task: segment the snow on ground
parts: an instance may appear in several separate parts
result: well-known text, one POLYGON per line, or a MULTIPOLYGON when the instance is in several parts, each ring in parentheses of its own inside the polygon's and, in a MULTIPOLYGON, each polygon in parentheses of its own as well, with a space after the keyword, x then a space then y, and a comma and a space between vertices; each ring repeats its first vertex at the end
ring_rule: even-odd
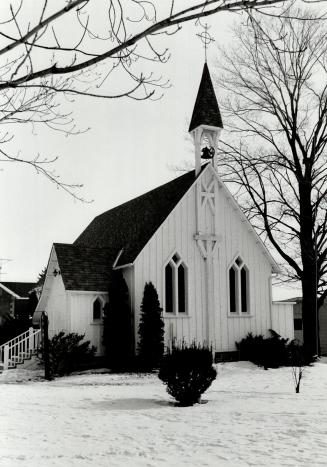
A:
POLYGON ((32 372, 16 371, 4 373, 0 379, 0 466, 8 467, 93 466, 99 467, 132 466, 236 466, 327 466, 327 364, 320 362, 306 369, 300 394, 295 395, 290 368, 266 371, 246 362, 218 364, 218 378, 204 396, 208 403, 186 408, 176 407, 156 375, 139 375, 83 374, 57 379, 51 382, 29 381, 32 372))

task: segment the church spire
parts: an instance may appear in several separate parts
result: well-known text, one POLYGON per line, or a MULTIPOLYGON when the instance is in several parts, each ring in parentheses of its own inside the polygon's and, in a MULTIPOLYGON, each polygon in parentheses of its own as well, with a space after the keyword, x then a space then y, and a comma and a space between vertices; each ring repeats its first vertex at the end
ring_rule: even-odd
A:
POLYGON ((207 63, 205 63, 199 88, 192 115, 189 131, 190 132, 202 124, 215 127, 223 128, 223 125, 218 104, 212 82, 209 70, 207 63))
POLYGON ((201 158, 206 159, 212 159, 213 166, 216 167, 216 160, 217 144, 223 125, 221 115, 207 64, 205 62, 199 88, 192 115, 189 131, 193 137, 195 145, 195 172, 197 176, 201 168, 201 158))

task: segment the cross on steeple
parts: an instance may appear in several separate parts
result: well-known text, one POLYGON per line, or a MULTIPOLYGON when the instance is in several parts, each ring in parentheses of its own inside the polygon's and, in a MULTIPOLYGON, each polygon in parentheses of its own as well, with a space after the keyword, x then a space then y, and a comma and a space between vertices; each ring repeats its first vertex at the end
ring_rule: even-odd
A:
POLYGON ((203 27, 204 31, 203 30, 200 34, 196 34, 201 40, 204 45, 205 53, 205 63, 207 63, 207 50, 208 46, 210 43, 215 41, 212 36, 208 33, 208 31, 210 28, 207 23, 204 26, 200 25, 203 27))

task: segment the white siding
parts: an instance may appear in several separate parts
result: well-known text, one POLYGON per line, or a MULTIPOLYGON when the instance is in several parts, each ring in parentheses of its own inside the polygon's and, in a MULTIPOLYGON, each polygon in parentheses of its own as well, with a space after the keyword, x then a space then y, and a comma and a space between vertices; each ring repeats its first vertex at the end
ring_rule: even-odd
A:
POLYGON ((288 302, 273 302, 272 307, 272 324, 271 328, 283 337, 285 338, 294 339, 293 309, 293 303, 288 302))
POLYGON ((97 355, 103 355, 103 347, 102 343, 103 329, 102 321, 96 322, 93 321, 93 302, 99 297, 104 305, 107 300, 107 294, 92 292, 66 292, 70 302, 71 316, 71 322, 70 329, 74 332, 85 335, 85 340, 90 340, 91 344, 97 348, 97 355))
MULTIPOLYGON (((129 298, 131 310, 134 310, 135 306, 135 297, 134 276, 134 269, 132 265, 131 267, 127 267, 122 269, 123 275, 124 278, 128 287, 129 293, 129 298)), ((135 314, 131 313, 131 329, 135 329, 134 315, 135 314)), ((132 344, 132 346, 135 350, 135 340, 132 344)), ((134 334, 131 331, 130 334, 134 334)))
MULTIPOLYGON (((215 216, 207 204, 199 212, 199 227, 202 232, 221 236, 221 242, 215 253, 213 260, 214 292, 214 342, 210 342, 217 351, 235 350, 235 343, 251 331, 256 334, 266 333, 271 326, 269 278, 271 274, 271 265, 258 244, 258 241, 231 202, 225 190, 221 188, 216 179, 214 188, 215 196, 215 216), (250 285, 250 316, 228 316, 229 303, 228 286, 228 268, 237 255, 241 256, 249 269, 250 285)), ((180 340, 204 342, 206 338, 206 293, 205 272, 206 264, 193 237, 197 233, 196 220, 196 198, 199 194, 195 184, 182 199, 154 235, 136 259, 134 267, 135 287, 135 332, 137 337, 140 307, 145 283, 151 280, 157 289, 162 307, 164 308, 164 265, 176 250, 188 267, 188 316, 180 317, 165 316, 166 334, 166 344, 172 337, 180 340)), ((212 171, 206 169, 198 179, 197 184, 201 183, 202 177, 206 186, 212 179, 212 171)))
POLYGON ((61 275, 54 276, 53 271, 59 269, 57 258, 54 248, 52 248, 43 289, 41 297, 36 309, 39 311, 46 311, 49 319, 49 335, 52 336, 61 331, 70 331, 70 319, 69 310, 66 293, 61 275))
POLYGON ((49 336, 51 337, 61 331, 68 333, 73 332, 85 335, 85 340, 90 340, 92 345, 96 346, 98 356, 103 353, 102 339, 103 329, 102 321, 97 322, 93 322, 93 302, 99 296, 104 305, 107 300, 107 294, 94 292, 80 292, 66 291, 64 285, 61 275, 54 276, 52 272, 56 269, 59 270, 57 258, 54 247, 52 248, 46 277, 40 300, 36 310, 47 312, 49 319, 49 336))

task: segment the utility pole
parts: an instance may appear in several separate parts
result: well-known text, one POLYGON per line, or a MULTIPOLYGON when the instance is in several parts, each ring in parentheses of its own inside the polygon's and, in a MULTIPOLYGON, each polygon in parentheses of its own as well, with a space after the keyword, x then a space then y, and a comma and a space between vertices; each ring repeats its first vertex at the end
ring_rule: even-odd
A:
POLYGON ((48 326, 48 315, 43 311, 41 315, 41 321, 42 343, 43 350, 44 372, 44 376, 46 380, 50 380, 52 379, 50 367, 49 352, 49 347, 48 326))

